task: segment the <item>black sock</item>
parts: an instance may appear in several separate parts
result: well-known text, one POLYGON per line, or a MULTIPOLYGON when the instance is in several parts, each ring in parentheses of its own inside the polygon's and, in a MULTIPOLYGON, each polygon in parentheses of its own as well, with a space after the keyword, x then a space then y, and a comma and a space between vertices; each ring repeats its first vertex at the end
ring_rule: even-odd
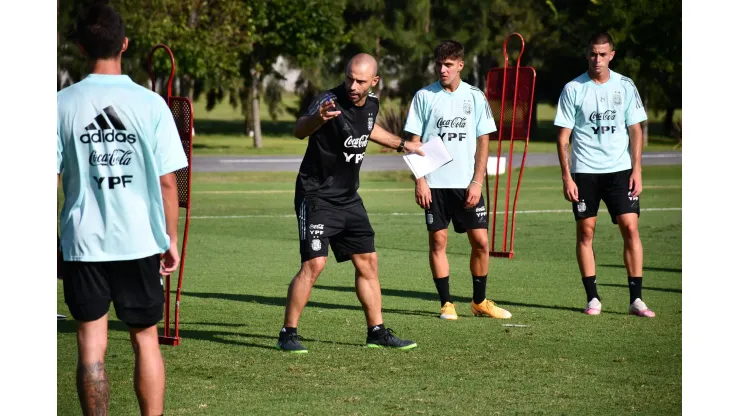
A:
POLYGON ((481 276, 473 276, 473 299, 474 303, 479 304, 486 299, 486 289, 487 275, 481 276))
POLYGON ((583 277, 582 280, 586 292, 587 298, 587 303, 594 298, 600 300, 600 297, 598 296, 596 284, 596 275, 588 277, 583 277))
POLYGON ((641 291, 642 287, 642 277, 628 277, 628 283, 630 294, 630 304, 634 302, 638 298, 642 297, 641 291))
POLYGON ((449 276, 442 278, 437 278, 433 279, 438 293, 440 298, 441 306, 448 302, 452 302, 451 297, 449 291, 449 276))
POLYGON ((369 337, 374 334, 380 333, 384 333, 385 332, 385 328, 383 323, 381 323, 381 324, 373 326, 368 327, 368 337, 369 337))
POLYGON ((281 329, 281 333, 292 334, 297 334, 297 328, 289 327, 284 327, 281 329))

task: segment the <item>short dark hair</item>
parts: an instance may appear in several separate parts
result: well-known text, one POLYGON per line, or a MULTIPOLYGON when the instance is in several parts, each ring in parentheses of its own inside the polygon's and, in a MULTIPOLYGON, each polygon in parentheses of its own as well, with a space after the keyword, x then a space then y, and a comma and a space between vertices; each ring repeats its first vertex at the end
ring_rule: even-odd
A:
POLYGON ((104 59, 116 57, 121 51, 125 36, 123 20, 119 13, 109 5, 103 2, 98 2, 88 7, 81 12, 76 22, 75 39, 83 48, 88 57, 93 60, 100 59, 104 59))
POLYGON ((589 40, 588 46, 603 44, 608 43, 613 50, 614 48, 614 44, 612 36, 608 32, 604 31, 605 32, 599 32, 592 35, 589 40))
POLYGON ((456 41, 452 40, 445 40, 438 45, 434 50, 434 55, 435 61, 439 61, 449 59, 457 59, 464 60, 464 46, 460 43, 456 41))

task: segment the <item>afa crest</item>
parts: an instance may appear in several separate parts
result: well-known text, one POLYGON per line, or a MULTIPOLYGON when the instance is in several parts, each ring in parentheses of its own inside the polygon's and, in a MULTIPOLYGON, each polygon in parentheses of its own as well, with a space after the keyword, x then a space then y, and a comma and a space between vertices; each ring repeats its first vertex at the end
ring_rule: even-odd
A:
POLYGON ((312 239, 311 247, 313 251, 319 251, 321 248, 321 241, 318 239, 314 239, 313 241, 312 239))
POLYGON ((466 115, 470 115, 472 112, 472 102, 468 100, 465 100, 463 104, 463 110, 466 115))
POLYGON ((613 97, 613 104, 616 106, 620 106, 622 105, 622 101, 621 92, 619 91, 615 91, 613 94, 612 99, 613 97))

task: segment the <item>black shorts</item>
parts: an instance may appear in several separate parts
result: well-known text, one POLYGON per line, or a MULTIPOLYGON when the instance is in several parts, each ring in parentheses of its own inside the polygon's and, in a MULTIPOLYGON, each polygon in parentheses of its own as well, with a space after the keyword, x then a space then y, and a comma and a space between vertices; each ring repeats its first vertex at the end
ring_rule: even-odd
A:
POLYGON ((162 319, 165 295, 160 274, 160 254, 136 260, 101 262, 63 262, 63 282, 65 303, 67 304, 74 319, 78 321, 94 321, 107 314, 112 300, 117 317, 131 327, 146 328, 156 324, 162 319))
POLYGON ((632 170, 618 171, 620 172, 595 174, 589 173, 575 173, 571 175, 578 188, 579 203, 572 203, 573 211, 576 220, 597 216, 600 200, 604 201, 610 214, 612 223, 617 224, 617 216, 629 213, 635 213, 639 216, 640 212, 639 197, 632 197, 629 188, 629 182, 632 170))
POLYGON ((432 199, 430 209, 425 210, 425 217, 428 231, 434 231, 448 228, 450 221, 452 222, 456 233, 463 233, 469 230, 476 229, 488 228, 488 217, 485 205, 484 197, 482 194, 477 205, 478 206, 469 209, 465 209, 466 189, 443 189, 431 188, 431 195, 432 199))
POLYGON ((298 220, 301 262, 318 257, 328 257, 329 244, 338 263, 350 260, 353 254, 375 253, 374 238, 375 234, 368 217, 365 207, 361 202, 345 207, 339 207, 318 199, 307 199, 297 198, 295 204, 296 215, 298 220))

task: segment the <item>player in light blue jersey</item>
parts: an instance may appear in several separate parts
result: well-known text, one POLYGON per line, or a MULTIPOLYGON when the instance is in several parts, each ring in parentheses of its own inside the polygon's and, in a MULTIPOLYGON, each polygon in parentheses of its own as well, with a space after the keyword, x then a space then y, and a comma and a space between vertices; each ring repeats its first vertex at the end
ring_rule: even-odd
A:
POLYGON ((587 299, 585 314, 598 315, 601 311, 601 302, 597 291, 593 239, 600 200, 604 201, 614 224, 618 224, 624 241, 624 257, 630 294, 629 313, 642 317, 655 317, 642 299, 643 250, 638 230, 638 220, 640 212, 639 199, 642 189, 641 159, 642 149, 642 131, 640 123, 646 120, 647 116, 637 89, 632 80, 609 69, 609 64, 615 55, 613 40, 608 33, 598 33, 590 38, 587 50, 588 71, 567 84, 561 93, 554 124, 560 128, 558 138, 558 152, 562 173, 564 197, 571 202, 577 225, 577 237, 576 254, 587 299), (572 160, 570 149, 572 137, 572 160))
POLYGON ((58 92, 57 171, 63 184, 64 203, 60 218, 62 269, 65 302, 78 325, 77 336, 78 343, 77 386, 83 414, 107 414, 109 388, 104 362, 107 345, 107 319, 111 299, 119 319, 128 325, 135 358, 134 385, 142 415, 162 415, 164 410, 165 370, 158 343, 157 322, 162 319, 164 295, 160 274, 168 275, 178 267, 178 196, 174 171, 188 166, 172 114, 162 98, 121 74, 121 57, 128 45, 121 16, 110 6, 98 3, 85 10, 77 21, 76 37, 81 50, 88 58, 91 74, 81 81, 58 92))
POLYGON ((454 320, 458 317, 449 289, 450 268, 446 253, 449 224, 451 220, 456 233, 467 233, 471 248, 470 267, 473 283, 472 313, 477 316, 488 316, 501 319, 509 319, 511 314, 486 298, 486 285, 489 265, 488 218, 482 190, 488 155, 489 134, 497 130, 488 101, 482 91, 462 81, 459 75, 464 66, 464 46, 458 42, 450 40, 441 43, 434 50, 435 67, 439 77, 438 81, 418 91, 414 96, 404 129, 411 135, 411 140, 426 142, 434 138, 440 138, 453 158, 451 162, 417 181, 415 195, 417 204, 424 209, 429 239, 429 258, 432 276, 440 298, 441 308, 440 318, 454 320))

